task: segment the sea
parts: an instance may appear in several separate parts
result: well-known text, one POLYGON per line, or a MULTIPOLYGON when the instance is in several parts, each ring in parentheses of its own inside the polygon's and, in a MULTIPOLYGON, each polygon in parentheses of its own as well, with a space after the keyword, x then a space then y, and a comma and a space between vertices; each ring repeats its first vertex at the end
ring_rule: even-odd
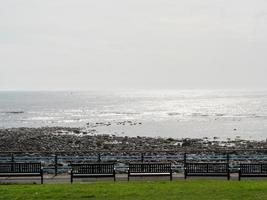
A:
POLYGON ((57 126, 68 127, 78 127, 89 131, 94 134, 110 134, 135 137, 140 136, 158 137, 189 138, 232 139, 267 140, 267 90, 137 90, 129 91, 22 91, 4 91, 0 92, 0 128, 31 127, 53 127, 57 126))

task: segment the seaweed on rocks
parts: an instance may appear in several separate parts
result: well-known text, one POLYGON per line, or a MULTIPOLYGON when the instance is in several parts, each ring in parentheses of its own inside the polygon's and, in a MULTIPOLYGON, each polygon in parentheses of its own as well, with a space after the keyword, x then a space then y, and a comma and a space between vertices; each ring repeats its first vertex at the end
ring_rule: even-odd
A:
POLYGON ((20 128, 0 129, 0 152, 12 151, 17 152, 19 151, 24 152, 63 152, 96 151, 125 152, 129 151, 150 152, 154 152, 154 153, 166 151, 181 152, 204 152, 208 151, 211 152, 236 151, 242 149, 245 151, 252 149, 260 150, 267 149, 267 141, 257 141, 241 140, 243 139, 221 141, 216 138, 209 140, 206 138, 201 139, 187 138, 178 139, 174 138, 163 138, 143 137, 139 136, 135 137, 110 135, 108 134, 92 134, 89 129, 88 131, 79 128, 59 127, 43 127, 39 128, 20 128))

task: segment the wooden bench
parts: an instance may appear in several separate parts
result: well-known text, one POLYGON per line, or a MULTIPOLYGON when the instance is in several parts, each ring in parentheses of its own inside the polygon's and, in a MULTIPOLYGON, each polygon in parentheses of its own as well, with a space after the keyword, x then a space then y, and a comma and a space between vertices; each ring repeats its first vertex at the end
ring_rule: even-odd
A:
POLYGON ((81 163, 72 163, 71 165, 70 163, 71 169, 71 183, 73 183, 73 179, 76 178, 89 178, 108 177, 113 177, 114 181, 116 181, 115 172, 114 163, 81 163))
POLYGON ((41 163, 23 163, 11 162, 9 163, 0 163, 0 177, 31 177, 40 176, 41 178, 41 184, 43 184, 43 169, 41 163))
POLYGON ((251 163, 247 164, 240 164, 239 173, 239 182, 241 179, 241 177, 267 177, 267 163, 251 163))
POLYGON ((185 163, 184 174, 184 176, 185 180, 188 176, 226 176, 228 181, 230 179, 230 175, 229 164, 227 163, 185 163))
POLYGON ((128 182, 130 178, 130 177, 135 176, 142 176, 140 177, 147 176, 169 176, 171 181, 172 179, 172 172, 171 163, 129 163, 128 176, 128 182))

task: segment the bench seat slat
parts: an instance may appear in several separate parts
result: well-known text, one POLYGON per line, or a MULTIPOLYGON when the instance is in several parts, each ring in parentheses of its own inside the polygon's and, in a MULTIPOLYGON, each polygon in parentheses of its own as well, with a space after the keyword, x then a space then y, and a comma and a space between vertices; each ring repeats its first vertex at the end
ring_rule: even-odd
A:
POLYGON ((24 176, 24 177, 31 176, 40 176, 40 173, 0 173, 0 177, 9 177, 24 176))
POLYGON ((229 181, 230 177, 229 164, 227 163, 185 163, 185 169, 184 171, 185 179, 189 176, 226 176, 229 181))
POLYGON ((241 177, 267 177, 267 163, 242 163, 240 164, 239 175, 239 180, 241 180, 241 177))
POLYGON ((171 163, 129 163, 128 177, 128 181, 129 181, 129 177, 134 176, 170 176, 170 180, 172 180, 172 170, 171 163))
POLYGON ((113 177, 115 182, 115 174, 114 163, 72 163, 71 165, 70 163, 71 169, 71 183, 72 183, 74 178, 86 178, 109 177, 113 177))
POLYGON ((10 162, 6 163, 0 163, 0 177, 21 177, 40 176, 41 178, 41 184, 43 184, 43 171, 41 163, 31 163, 13 162, 10 162))

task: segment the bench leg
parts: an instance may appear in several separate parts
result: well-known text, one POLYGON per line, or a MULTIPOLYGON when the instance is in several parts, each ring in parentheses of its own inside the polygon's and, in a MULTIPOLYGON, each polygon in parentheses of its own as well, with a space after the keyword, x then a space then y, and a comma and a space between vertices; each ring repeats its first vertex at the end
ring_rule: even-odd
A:
POLYGON ((241 172, 239 170, 238 177, 239 182, 241 179, 241 172))
POLYGON ((41 170, 41 184, 43 184, 43 170, 41 170))
POLYGON ((71 171, 71 185, 73 182, 73 173, 71 171))
POLYGON ((172 181, 173 177, 172 172, 170 172, 170 181, 172 181))

